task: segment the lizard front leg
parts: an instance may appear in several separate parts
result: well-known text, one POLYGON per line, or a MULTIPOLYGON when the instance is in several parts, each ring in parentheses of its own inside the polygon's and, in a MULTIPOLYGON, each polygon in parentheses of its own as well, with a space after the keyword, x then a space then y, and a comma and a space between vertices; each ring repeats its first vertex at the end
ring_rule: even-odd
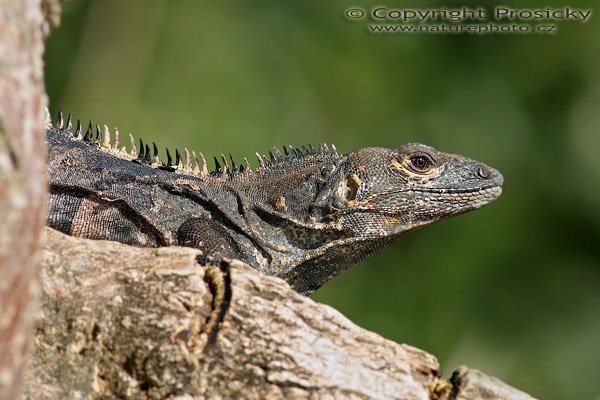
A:
POLYGON ((219 265, 224 257, 229 258, 239 259, 241 255, 240 250, 225 228, 215 220, 205 217, 203 218, 191 218, 182 223, 178 229, 177 236, 179 245, 189 247, 196 248, 202 251, 203 255, 198 259, 200 263, 207 265, 219 265))

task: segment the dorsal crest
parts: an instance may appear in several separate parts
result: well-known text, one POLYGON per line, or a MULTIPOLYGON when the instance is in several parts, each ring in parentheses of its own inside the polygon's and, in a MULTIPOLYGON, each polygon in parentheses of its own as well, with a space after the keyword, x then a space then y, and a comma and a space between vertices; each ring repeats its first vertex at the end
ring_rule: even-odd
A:
POLYGON ((215 167, 210 171, 205 157, 202 152, 189 151, 186 147, 182 155, 177 148, 174 153, 167 148, 165 149, 166 161, 160 158, 158 145, 153 142, 151 146, 140 138, 138 146, 132 134, 128 134, 129 142, 129 148, 121 144, 119 131, 116 127, 111 131, 107 125, 101 127, 90 120, 84 133, 82 122, 78 118, 73 131, 73 120, 70 112, 65 120, 62 111, 58 111, 55 121, 51 122, 50 117, 46 122, 47 127, 59 131, 75 140, 98 146, 101 150, 109 153, 116 157, 160 169, 180 173, 202 177, 207 176, 229 178, 256 173, 267 173, 286 168, 291 165, 312 163, 341 157, 335 146, 322 143, 316 148, 310 144, 299 147, 294 147, 290 145, 282 146, 281 150, 275 147, 266 154, 256 152, 257 160, 257 165, 254 169, 245 156, 242 163, 238 163, 230 153, 228 158, 223 154, 213 157, 215 167))

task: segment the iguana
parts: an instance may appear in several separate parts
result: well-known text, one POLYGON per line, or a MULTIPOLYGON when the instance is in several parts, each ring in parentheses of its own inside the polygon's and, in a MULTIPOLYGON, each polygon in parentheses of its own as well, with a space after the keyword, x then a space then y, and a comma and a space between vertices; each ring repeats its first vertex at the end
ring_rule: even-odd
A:
POLYGON ((70 114, 65 122, 60 111, 55 122, 47 122, 49 202, 47 222, 50 227, 74 236, 115 241, 136 246, 154 247, 176 245, 201 249, 200 263, 217 265, 227 258, 241 259, 263 273, 284 278, 297 292, 309 294, 336 275, 388 245, 410 230, 484 206, 500 196, 503 177, 498 171, 480 162, 458 155, 444 153, 422 144, 411 143, 392 149, 372 147, 341 155, 334 146, 307 147, 275 149, 266 156, 257 153, 258 165, 253 169, 246 159, 238 166, 233 158, 214 159, 215 169, 209 173, 204 155, 185 150, 183 157, 177 150, 174 159, 167 148, 166 164, 159 159, 157 145, 150 147, 141 140, 138 147, 130 134, 130 150, 120 146, 118 132, 89 123, 86 131, 78 119, 74 131, 70 114))

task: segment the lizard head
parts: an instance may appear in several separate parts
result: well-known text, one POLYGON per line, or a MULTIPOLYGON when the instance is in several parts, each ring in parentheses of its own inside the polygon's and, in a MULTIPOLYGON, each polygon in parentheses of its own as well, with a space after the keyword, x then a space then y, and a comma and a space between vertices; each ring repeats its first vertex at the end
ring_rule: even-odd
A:
POLYGON ((337 193, 340 217, 356 226, 358 222, 375 236, 383 236, 399 234, 435 221, 479 208, 493 201, 501 195, 503 178, 499 172, 483 163, 462 156, 442 152, 428 146, 416 143, 410 143, 394 149, 376 148, 365 148, 349 155, 345 170, 345 181, 340 182, 337 193))
POLYGON ((263 236, 270 238, 270 246, 275 250, 269 272, 286 280, 300 293, 310 293, 337 274, 380 250, 408 231, 448 217, 479 208, 495 200, 501 193, 503 178, 499 172, 480 162, 461 156, 441 152, 425 145, 410 143, 394 149, 378 148, 367 148, 343 155, 329 151, 272 166, 263 176, 266 187, 257 191, 252 183, 251 190, 266 195, 277 192, 266 204, 273 204, 260 209, 260 221, 264 221, 263 236), (295 174, 281 174, 280 166, 294 170, 295 174))

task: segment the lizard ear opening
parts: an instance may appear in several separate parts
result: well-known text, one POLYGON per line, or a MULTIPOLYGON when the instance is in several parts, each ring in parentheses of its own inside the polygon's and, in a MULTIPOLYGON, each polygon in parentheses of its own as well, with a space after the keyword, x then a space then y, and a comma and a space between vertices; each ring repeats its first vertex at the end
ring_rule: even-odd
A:
POLYGON ((347 177, 339 182, 335 195, 335 200, 333 206, 337 208, 341 208, 347 204, 348 202, 353 200, 356 198, 360 185, 360 178, 355 174, 349 174, 347 177))
POLYGON ((360 178, 355 174, 350 174, 346 179, 345 186, 346 184, 346 201, 350 201, 355 199, 359 189, 360 185, 360 178))

